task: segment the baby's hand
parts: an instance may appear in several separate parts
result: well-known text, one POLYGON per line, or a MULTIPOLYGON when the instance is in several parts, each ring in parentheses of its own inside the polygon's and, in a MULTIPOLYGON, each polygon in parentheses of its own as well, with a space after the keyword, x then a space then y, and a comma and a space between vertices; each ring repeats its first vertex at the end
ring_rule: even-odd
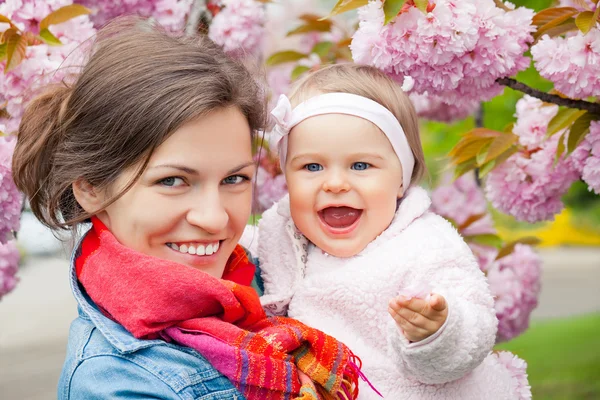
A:
POLYGON ((400 296, 390 301, 388 311, 408 340, 412 342, 418 342, 430 336, 439 330, 446 320, 448 313, 448 308, 447 303, 443 296, 437 294, 433 294, 427 299, 422 299, 416 298, 408 299, 404 296, 400 296))

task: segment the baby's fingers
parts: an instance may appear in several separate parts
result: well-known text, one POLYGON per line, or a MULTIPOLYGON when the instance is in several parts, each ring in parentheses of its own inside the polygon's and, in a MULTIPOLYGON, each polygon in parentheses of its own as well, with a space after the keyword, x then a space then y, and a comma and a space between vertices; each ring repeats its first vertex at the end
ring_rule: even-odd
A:
POLYGON ((414 325, 408 321, 390 307, 388 311, 398 326, 402 331, 403 335, 411 342, 416 342, 422 339, 428 335, 425 330, 421 328, 414 325))
POLYGON ((436 311, 442 311, 446 309, 447 307, 447 303, 444 297, 438 294, 433 294, 430 299, 429 303, 432 309, 436 311))

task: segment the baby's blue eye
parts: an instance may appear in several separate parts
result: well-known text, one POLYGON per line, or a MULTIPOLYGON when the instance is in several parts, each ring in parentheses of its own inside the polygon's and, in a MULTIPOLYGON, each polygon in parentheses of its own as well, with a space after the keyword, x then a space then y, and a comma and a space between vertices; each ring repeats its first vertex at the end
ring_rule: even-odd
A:
POLYGON ((305 169, 311 172, 316 172, 321 170, 324 168, 319 164, 315 163, 311 163, 304 166, 305 169))
POLYGON ((370 166, 370 164, 363 162, 356 162, 352 164, 352 169, 361 171, 364 170, 368 169, 370 166))

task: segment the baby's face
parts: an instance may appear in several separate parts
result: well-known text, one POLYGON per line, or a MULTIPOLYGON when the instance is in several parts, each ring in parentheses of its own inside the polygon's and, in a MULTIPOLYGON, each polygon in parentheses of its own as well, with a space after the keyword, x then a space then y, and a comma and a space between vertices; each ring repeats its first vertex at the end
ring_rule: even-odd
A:
POLYGON ((389 226, 395 214, 397 199, 403 196, 401 164, 387 137, 371 122, 355 116, 339 114, 328 114, 309 118, 294 127, 290 133, 285 171, 290 196, 291 214, 296 225, 305 236, 317 246, 329 254, 339 257, 349 257, 359 253, 389 226))

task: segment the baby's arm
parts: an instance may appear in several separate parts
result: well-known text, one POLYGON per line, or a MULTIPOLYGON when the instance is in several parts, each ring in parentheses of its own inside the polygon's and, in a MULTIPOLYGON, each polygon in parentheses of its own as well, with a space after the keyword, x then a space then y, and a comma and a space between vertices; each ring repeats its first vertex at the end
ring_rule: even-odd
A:
POLYGON ((422 340, 412 343, 404 336, 391 316, 388 326, 393 354, 404 371, 422 383, 437 384, 459 379, 479 365, 492 349, 495 341, 497 322, 493 306, 493 299, 486 280, 470 250, 453 228, 444 221, 431 221, 436 229, 441 229, 444 245, 428 250, 426 264, 415 266, 418 270, 415 281, 430 283, 433 292, 442 296, 447 303, 448 311, 445 322, 437 332, 422 340))

